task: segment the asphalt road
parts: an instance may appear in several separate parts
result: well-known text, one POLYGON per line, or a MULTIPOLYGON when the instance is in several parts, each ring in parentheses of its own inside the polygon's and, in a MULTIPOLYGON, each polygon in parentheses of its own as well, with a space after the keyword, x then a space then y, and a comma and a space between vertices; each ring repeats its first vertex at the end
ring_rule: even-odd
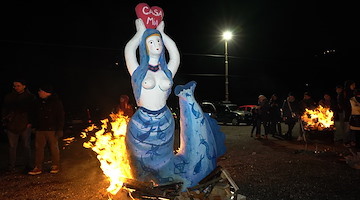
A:
MULTIPOLYGON (((255 139, 250 136, 251 126, 221 126, 221 130, 226 134, 226 144, 227 152, 217 163, 229 172, 239 188, 240 194, 245 196, 247 200, 279 199, 299 199, 303 200, 324 199, 340 200, 347 199, 358 199, 360 195, 360 170, 351 168, 345 161, 344 156, 350 154, 349 150, 343 147, 337 140, 341 138, 341 134, 335 133, 335 142, 329 144, 318 141, 308 141, 307 145, 302 141, 287 141, 279 137, 271 137, 267 140, 263 139, 255 139)), ((108 188, 108 183, 100 168, 96 155, 92 150, 82 147, 84 140, 79 137, 76 132, 72 132, 78 136, 68 146, 64 146, 61 151, 61 171, 57 174, 51 174, 47 172, 37 176, 31 176, 23 173, 21 166, 21 157, 19 157, 18 170, 9 174, 5 170, 7 159, 7 144, 2 135, 0 145, 0 200, 50 200, 54 199, 95 200, 109 199, 104 189, 108 188)), ((45 169, 50 166, 51 162, 45 162, 45 169)), ((298 135, 294 132, 294 137, 298 135)))

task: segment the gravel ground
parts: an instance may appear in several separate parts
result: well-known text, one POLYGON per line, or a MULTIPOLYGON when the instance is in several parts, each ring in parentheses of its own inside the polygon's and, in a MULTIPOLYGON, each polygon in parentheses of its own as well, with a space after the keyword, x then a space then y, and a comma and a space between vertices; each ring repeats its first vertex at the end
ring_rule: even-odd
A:
MULTIPOLYGON (((344 155, 349 155, 349 150, 342 147, 341 143, 327 144, 309 142, 306 147, 304 142, 292 141, 285 141, 278 137, 271 137, 267 140, 262 139, 256 140, 250 136, 251 126, 221 126, 222 131, 226 134, 226 141, 227 153, 219 160, 218 164, 229 172, 240 189, 240 194, 245 195, 247 200, 268 199, 284 200, 292 199, 311 200, 315 199, 348 200, 359 199, 360 193, 360 170, 351 168, 344 160, 344 155), (319 153, 314 153, 317 147, 319 153)), ((0 145, 0 161, 0 200, 55 200, 63 199, 86 200, 102 200, 108 199, 106 192, 108 183, 100 168, 96 155, 92 150, 82 147, 84 139, 77 137, 75 141, 61 150, 62 170, 57 174, 51 174, 47 172, 37 176, 31 176, 24 173, 20 166, 17 171, 11 173, 5 172, 7 144, 1 136, 0 145)), ((123 199, 120 194, 113 199, 123 199)), ((47 162, 44 167, 49 167, 51 163, 47 162)))

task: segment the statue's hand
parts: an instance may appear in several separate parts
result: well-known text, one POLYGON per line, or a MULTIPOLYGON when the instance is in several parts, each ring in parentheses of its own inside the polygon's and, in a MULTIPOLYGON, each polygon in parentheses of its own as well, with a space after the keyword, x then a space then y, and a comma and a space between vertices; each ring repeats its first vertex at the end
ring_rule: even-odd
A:
POLYGON ((161 32, 159 33, 164 33, 164 28, 165 26, 164 21, 161 21, 159 25, 158 25, 156 29, 159 31, 161 32))
POLYGON ((145 32, 146 28, 142 20, 142 19, 139 18, 135 20, 135 23, 137 32, 141 32, 141 33, 145 32))

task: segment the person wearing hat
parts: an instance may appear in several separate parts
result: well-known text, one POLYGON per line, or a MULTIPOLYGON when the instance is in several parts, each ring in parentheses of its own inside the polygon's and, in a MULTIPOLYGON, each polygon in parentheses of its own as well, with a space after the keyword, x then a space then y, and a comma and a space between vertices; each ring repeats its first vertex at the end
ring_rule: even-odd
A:
POLYGON ((31 163, 31 133, 33 117, 34 113, 36 96, 28 90, 26 81, 21 79, 17 79, 12 82, 13 88, 12 92, 6 95, 3 102, 2 109, 2 124, 7 135, 8 140, 9 144, 9 156, 8 171, 11 172, 16 170, 17 152, 19 141, 23 149, 23 154, 25 163, 25 170, 29 170, 32 168, 31 163))
POLYGON ((58 138, 63 136, 64 118, 64 110, 62 102, 56 93, 51 85, 42 85, 39 89, 38 94, 40 98, 37 105, 36 120, 35 127, 36 131, 35 140, 35 168, 27 174, 33 175, 37 175, 43 173, 43 168, 44 152, 46 144, 49 144, 50 149, 52 164, 51 168, 50 173, 58 173, 60 169, 60 154, 58 142, 58 138))

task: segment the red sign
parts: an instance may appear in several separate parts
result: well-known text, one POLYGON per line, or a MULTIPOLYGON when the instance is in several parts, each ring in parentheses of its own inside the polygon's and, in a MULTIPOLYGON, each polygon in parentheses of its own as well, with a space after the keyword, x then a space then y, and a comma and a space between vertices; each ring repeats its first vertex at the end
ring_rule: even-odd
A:
POLYGON ((163 18, 164 14, 164 13, 161 7, 155 6, 150 7, 148 4, 144 3, 139 3, 135 8, 135 10, 137 17, 142 19, 146 28, 150 29, 154 29, 159 25, 163 18))

